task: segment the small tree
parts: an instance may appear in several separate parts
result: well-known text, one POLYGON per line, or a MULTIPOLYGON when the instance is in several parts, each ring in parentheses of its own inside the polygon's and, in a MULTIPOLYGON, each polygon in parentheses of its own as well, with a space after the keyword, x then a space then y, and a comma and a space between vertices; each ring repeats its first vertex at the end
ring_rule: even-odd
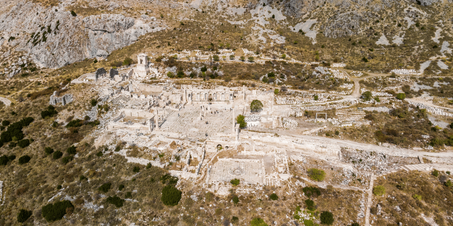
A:
POLYGON ((254 57, 248 57, 248 61, 250 62, 254 62, 254 57))
POLYGON ((333 215, 332 213, 327 211, 323 211, 320 216, 321 222, 323 224, 332 225, 334 221, 333 215))
POLYGON ((314 95, 314 99, 316 102, 319 98, 318 95, 314 95))
POLYGON ((450 180, 449 180, 445 182, 445 185, 448 187, 452 187, 453 185, 452 181, 450 180))
POLYGON ((71 15, 75 17, 78 15, 72 10, 71 12, 70 10, 71 15))
POLYGON ((31 157, 27 155, 25 155, 19 158, 19 163, 20 165, 28 163, 30 161, 31 157))
POLYGON ((91 106, 93 106, 93 107, 97 105, 98 101, 95 99, 91 99, 90 104, 91 102, 91 106))
POLYGON ((279 93, 279 89, 275 89, 274 92, 275 95, 278 95, 279 93))
POLYGON ((18 222, 22 223, 26 221, 32 214, 32 211, 28 211, 28 210, 21 209, 18 214, 17 219, 18 222))
POLYGON ((140 167, 136 166, 134 166, 133 171, 134 173, 138 173, 140 171, 140 167))
POLYGON ((174 206, 178 204, 181 198, 181 194, 183 193, 173 186, 169 185, 168 185, 164 187, 162 191, 162 195, 161 199, 164 204, 170 206, 174 206))
POLYGON ((30 140, 28 139, 24 139, 19 141, 17 142, 19 143, 17 143, 19 147, 24 148, 30 145, 30 140))
POLYGON ((309 199, 306 199, 305 202, 306 205, 308 210, 312 211, 316 210, 315 204, 313 200, 309 199))
POLYGON ((263 106, 262 102, 258 100, 253 100, 251 103, 250 107, 252 112, 257 112, 262 110, 263 106))
POLYGON ((215 61, 219 61, 219 59, 220 59, 218 55, 213 55, 213 60, 215 61))
POLYGON ((381 185, 377 185, 379 186, 375 186, 373 189, 373 194, 377 196, 381 196, 385 194, 385 187, 381 185))
POLYGON ((235 56, 234 55, 230 55, 229 58, 231 60, 235 60, 235 56))
POLYGON ((60 151, 55 151, 53 154, 53 159, 58 159, 62 157, 63 153, 60 151))
POLYGON ((74 207, 70 201, 65 200, 63 201, 59 201, 53 204, 49 204, 45 206, 42 207, 42 216, 47 220, 45 221, 50 222, 62 219, 65 214, 66 214, 66 210, 69 208, 74 208, 74 207))
POLYGON ((372 94, 370 91, 365 91, 367 92, 362 93, 362 98, 366 101, 367 101, 371 100, 372 94))
POLYGON ((396 98, 400 100, 404 100, 406 98, 406 94, 404 93, 398 93, 396 97, 396 98))
POLYGON ((47 146, 44 150, 47 155, 49 155, 53 153, 54 151, 52 148, 48 147, 47 146))
POLYGON ((284 59, 286 58, 286 54, 282 54, 281 58, 284 59))
POLYGON ((237 122, 240 126, 240 128, 245 128, 247 127, 247 123, 245 121, 245 117, 242 115, 238 115, 236 119, 237 122))
POLYGON ((243 56, 241 56, 240 59, 241 61, 245 61, 245 57, 243 56))
POLYGON ((325 179, 325 175, 326 175, 324 171, 320 169, 312 168, 308 170, 308 174, 311 179, 319 182, 323 181, 325 179))

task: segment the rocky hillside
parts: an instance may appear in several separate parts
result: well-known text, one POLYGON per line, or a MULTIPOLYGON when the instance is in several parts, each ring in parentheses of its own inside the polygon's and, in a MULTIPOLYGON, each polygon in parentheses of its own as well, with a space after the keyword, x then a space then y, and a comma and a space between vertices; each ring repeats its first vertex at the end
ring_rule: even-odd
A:
MULTIPOLYGON (((170 33, 188 23, 197 23, 197 28, 215 32, 227 23, 240 35, 241 41, 236 48, 247 47, 268 52, 276 46, 283 48, 300 60, 307 60, 307 56, 306 51, 316 51, 318 57, 312 55, 308 60, 314 60, 344 62, 353 67, 365 67, 364 62, 373 61, 374 65, 366 65, 370 70, 404 68, 420 70, 429 69, 434 73, 442 73, 449 69, 448 62, 428 68, 433 60, 449 59, 452 53, 451 47, 453 30, 453 21, 452 0, 408 0, 404 1, 384 0, 379 1, 361 0, 331 0, 327 1, 309 0, 281 0, 251 1, 233 0, 153 1, 133 0, 129 1, 113 0, 109 1, 25 0, 14 2, 2 0, 3 7, 0 11, 0 30, 2 43, 1 58, 6 61, 4 75, 10 77, 21 72, 10 65, 16 64, 14 56, 23 56, 31 59, 40 68, 56 68, 89 58, 105 58, 115 50, 128 46, 140 39, 143 34, 166 31, 170 33)), ((185 32, 197 36, 209 33, 189 30, 185 32)), ((220 30, 225 39, 234 38, 224 30, 220 30)), ((187 41, 186 37, 173 35, 181 43, 187 41)), ((200 46, 201 42, 194 45, 200 46)))

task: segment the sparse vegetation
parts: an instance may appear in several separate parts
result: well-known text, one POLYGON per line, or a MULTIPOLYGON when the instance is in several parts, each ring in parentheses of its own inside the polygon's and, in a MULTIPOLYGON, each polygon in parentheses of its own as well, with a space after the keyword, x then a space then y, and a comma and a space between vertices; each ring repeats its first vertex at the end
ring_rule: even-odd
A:
POLYGON ((326 175, 324 171, 320 169, 312 168, 307 171, 307 172, 310 178, 311 179, 316 181, 320 181, 319 182, 324 180, 326 175))

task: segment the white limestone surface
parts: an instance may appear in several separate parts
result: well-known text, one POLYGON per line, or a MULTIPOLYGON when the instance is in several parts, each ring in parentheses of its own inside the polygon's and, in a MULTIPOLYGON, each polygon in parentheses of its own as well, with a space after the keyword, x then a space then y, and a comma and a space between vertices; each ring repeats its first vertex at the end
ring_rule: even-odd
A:
POLYGON ((382 35, 378 41, 375 43, 378 45, 390 45, 389 41, 388 40, 384 34, 382 34, 382 35))
POLYGON ((304 35, 312 39, 312 44, 315 44, 316 42, 316 37, 317 33, 318 33, 316 29, 312 30, 311 29, 314 24, 318 22, 317 21, 316 19, 310 19, 305 22, 302 22, 297 24, 293 27, 290 26, 289 28, 294 32, 299 32, 299 30, 301 30, 306 34, 304 35))

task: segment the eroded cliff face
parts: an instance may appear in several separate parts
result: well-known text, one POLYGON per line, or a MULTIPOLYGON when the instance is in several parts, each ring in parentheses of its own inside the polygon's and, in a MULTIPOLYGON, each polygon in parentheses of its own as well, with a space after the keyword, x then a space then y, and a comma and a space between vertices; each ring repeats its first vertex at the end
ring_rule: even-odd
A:
POLYGON ((140 36, 149 32, 157 31, 165 29, 165 25, 154 18, 146 16, 136 19, 118 14, 112 14, 94 15, 83 18, 82 16, 74 16, 61 5, 58 7, 46 7, 25 1, 19 2, 6 13, 0 15, 0 29, 4 44, 10 47, 16 51, 20 51, 29 55, 36 64, 41 67, 52 68, 56 68, 88 58, 99 57, 105 57, 114 50, 130 45, 137 40, 140 36))
POLYGON ((399 45, 409 39, 420 40, 417 31, 423 27, 433 33, 424 36, 435 36, 434 32, 440 29, 440 36, 448 42, 452 39, 453 21, 452 0, 382 0, 378 1, 370 0, 268 0, 264 1, 252 0, 193 0, 189 1, 177 0, 170 1, 158 0, 151 1, 139 0, 96 0, 88 1, 54 0, 54 6, 44 4, 39 0, 21 0, 17 2, 9 0, 0 0, 4 7, 0 7, 0 41, 4 44, 0 58, 4 59, 15 51, 27 56, 40 67, 57 68, 88 58, 106 57, 113 51, 132 44, 145 34, 179 26, 182 21, 198 21, 197 14, 202 12, 211 19, 201 22, 213 29, 226 21, 241 28, 245 41, 260 48, 264 48, 277 44, 286 44, 287 37, 280 35, 279 29, 299 32, 310 38, 313 44, 317 43, 317 36, 321 35, 335 42, 337 38, 348 37, 364 38, 381 37, 394 39, 393 44, 399 45), (71 9, 81 13, 75 16, 70 13, 71 9))

